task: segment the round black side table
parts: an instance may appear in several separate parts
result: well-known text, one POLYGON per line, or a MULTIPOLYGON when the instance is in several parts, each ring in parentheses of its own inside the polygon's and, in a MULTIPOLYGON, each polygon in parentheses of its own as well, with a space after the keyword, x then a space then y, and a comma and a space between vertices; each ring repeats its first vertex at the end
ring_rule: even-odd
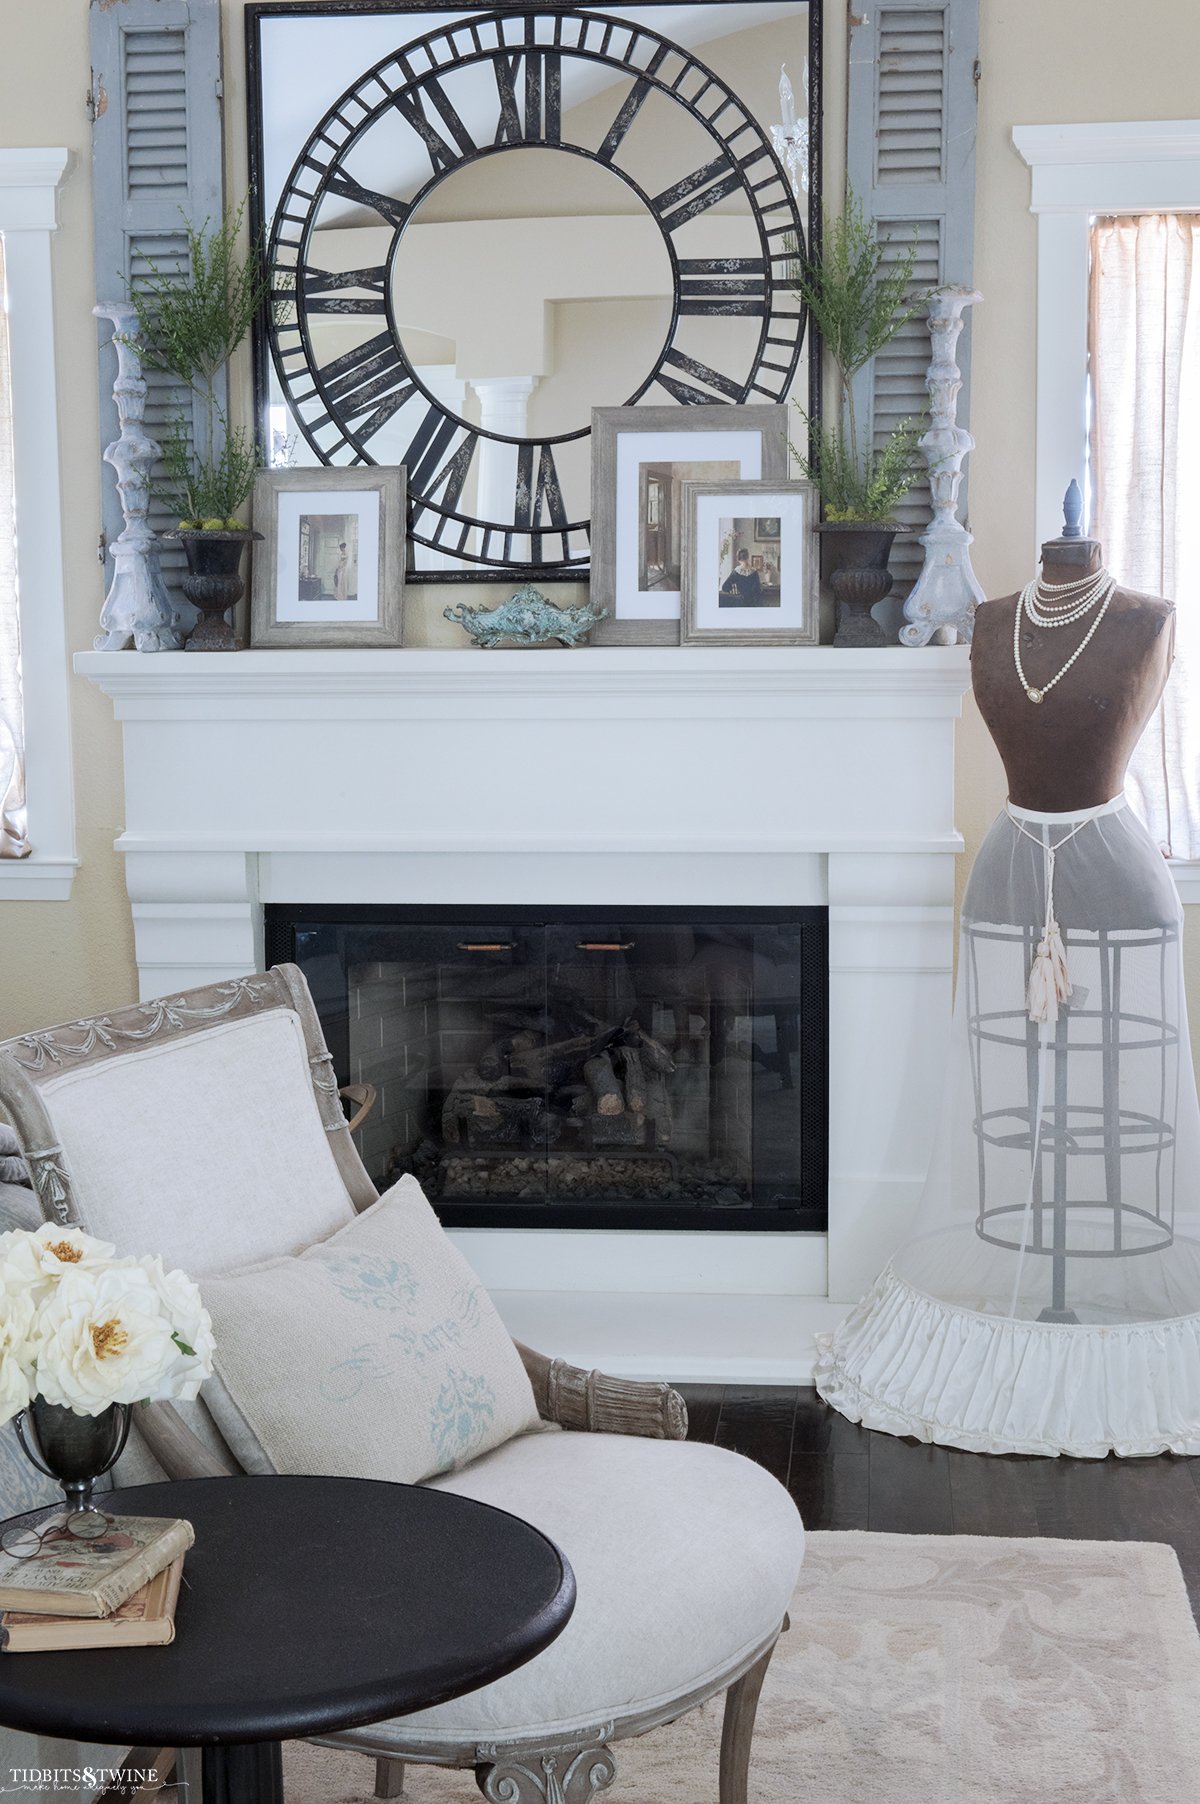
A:
POLYGON ((166 1647, 65 1651, 0 1657, 0 1723, 15 1729, 104 1744, 203 1747, 203 1804, 282 1804, 281 1743, 411 1713, 476 1689, 527 1662, 558 1637, 575 1607, 575 1582, 567 1560, 543 1534, 514 1516, 453 1494, 375 1481, 319 1477, 247 1476, 174 1482, 113 1491, 102 1502, 115 1513, 184 1517, 193 1523, 197 1541, 186 1557, 173 1643, 166 1647))

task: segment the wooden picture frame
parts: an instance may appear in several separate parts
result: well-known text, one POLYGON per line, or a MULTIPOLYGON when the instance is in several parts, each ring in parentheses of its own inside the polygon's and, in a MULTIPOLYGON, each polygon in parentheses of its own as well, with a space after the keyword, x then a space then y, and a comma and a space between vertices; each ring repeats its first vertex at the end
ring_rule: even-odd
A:
POLYGON ((817 541, 818 495, 814 483, 799 480, 687 482, 683 483, 682 593, 681 644, 816 646, 819 642, 819 554, 817 541), (778 523, 778 539, 759 537, 757 527, 769 521, 778 523))
POLYGON ((400 647, 403 635, 406 481, 403 467, 355 466, 344 467, 261 469, 254 488, 254 525, 264 536, 253 562, 250 641, 253 648, 337 648, 400 647))
POLYGON ((595 409, 592 414, 591 598, 593 607, 609 609, 609 616, 591 632, 592 645, 672 645, 680 643, 682 608, 682 489, 688 480, 704 478, 706 464, 713 481, 733 478, 787 483, 789 410, 786 406, 725 404, 685 406, 635 406, 595 409), (672 584, 679 552, 679 587, 672 584))

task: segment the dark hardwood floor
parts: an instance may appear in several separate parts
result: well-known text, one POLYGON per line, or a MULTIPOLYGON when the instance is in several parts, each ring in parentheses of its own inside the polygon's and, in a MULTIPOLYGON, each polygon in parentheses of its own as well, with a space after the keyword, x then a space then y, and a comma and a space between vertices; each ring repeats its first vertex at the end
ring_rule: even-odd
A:
POLYGON ((679 1385, 688 1404, 691 1438, 728 1447, 761 1463, 789 1488, 808 1529, 852 1529, 921 1534, 963 1534, 1169 1542, 1177 1552, 1195 1612, 1200 1622, 1200 1459, 1177 1458, 1081 1460, 971 1454, 866 1430, 829 1409, 811 1388, 679 1385))

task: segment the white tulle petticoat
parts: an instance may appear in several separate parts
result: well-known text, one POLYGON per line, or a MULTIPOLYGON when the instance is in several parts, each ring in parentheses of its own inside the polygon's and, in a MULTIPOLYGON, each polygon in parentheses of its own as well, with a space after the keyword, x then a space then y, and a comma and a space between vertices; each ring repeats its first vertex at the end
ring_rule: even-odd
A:
POLYGON ((914 1232, 845 1322, 818 1342, 817 1389, 833 1406, 870 1427, 976 1451, 1101 1456, 1200 1453, 1200 1123, 1184 1006, 1179 898, 1164 860, 1121 797, 1102 807, 1059 816, 1014 809, 998 818, 980 852, 965 897, 951 1057, 940 1129, 914 1232), (1064 972, 1050 925, 1061 935, 1064 972))

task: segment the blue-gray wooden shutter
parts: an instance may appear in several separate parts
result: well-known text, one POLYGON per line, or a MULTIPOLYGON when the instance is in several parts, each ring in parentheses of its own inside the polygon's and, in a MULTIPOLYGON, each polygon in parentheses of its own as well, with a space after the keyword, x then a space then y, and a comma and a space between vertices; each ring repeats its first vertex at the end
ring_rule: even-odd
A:
MULTIPOLYGON (((92 0, 90 15, 92 83, 96 293, 99 300, 121 299, 147 275, 149 263, 184 278, 187 272, 186 220, 198 227, 220 220, 223 209, 220 0, 92 0)), ((193 442, 203 443, 203 422, 188 390, 168 377, 147 371, 146 430, 161 443, 173 416, 182 414, 193 442)), ((110 352, 100 358, 100 450, 119 430, 111 392, 116 357, 110 352)), ((103 527, 109 543, 121 532, 122 516, 113 471, 103 465, 103 527)), ((163 544, 160 561, 169 588, 176 588, 184 561, 177 546, 163 544)), ((176 523, 172 509, 155 502, 150 523, 160 532, 176 523)))
MULTIPOLYGON (((901 0, 876 0, 853 17, 850 41, 847 166, 848 182, 878 225, 879 236, 893 240, 889 255, 902 254, 916 236, 918 256, 912 279, 916 288, 972 282, 975 184, 976 101, 978 76, 979 0, 934 0, 918 6, 901 0)), ((927 321, 915 317, 859 377, 855 391, 856 412, 880 445, 901 420, 920 415, 929 405, 924 376, 931 355, 927 321)), ((898 541, 892 564, 898 594, 906 593, 921 567, 923 552, 915 536, 898 541)), ((929 485, 923 481, 896 511, 899 518, 924 530, 930 515, 929 485)), ((970 311, 956 351, 964 375, 957 420, 969 429, 970 311)), ((965 516, 967 482, 960 489, 960 510, 965 516)))

